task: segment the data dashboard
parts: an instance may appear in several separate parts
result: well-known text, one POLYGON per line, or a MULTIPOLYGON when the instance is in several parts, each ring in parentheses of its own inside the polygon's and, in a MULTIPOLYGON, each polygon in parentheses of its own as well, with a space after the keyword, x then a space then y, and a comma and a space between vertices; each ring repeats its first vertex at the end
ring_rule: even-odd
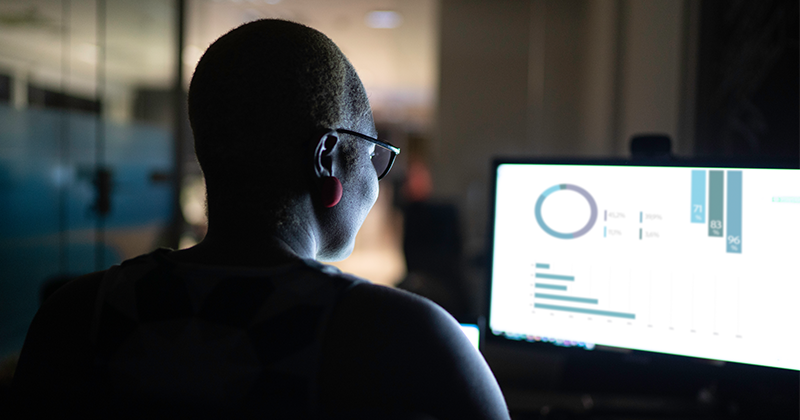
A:
POLYGON ((490 311, 490 332, 530 340, 564 340, 593 346, 598 345, 800 370, 800 170, 776 169, 602 165, 510 164, 497 165, 494 205, 490 311))

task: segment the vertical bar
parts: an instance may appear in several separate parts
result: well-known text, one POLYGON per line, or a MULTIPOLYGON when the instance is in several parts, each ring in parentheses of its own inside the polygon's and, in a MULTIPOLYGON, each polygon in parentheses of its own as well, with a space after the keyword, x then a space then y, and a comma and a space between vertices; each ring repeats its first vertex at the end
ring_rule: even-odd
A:
POLYGON ((644 222, 643 221, 643 213, 644 212, 640 211, 640 223, 644 222))
POLYGON ((709 189, 708 212, 709 221, 708 228, 708 237, 723 237, 723 201, 724 173, 720 170, 713 170, 709 172, 709 189))
POLYGON ((604 221, 607 221, 607 210, 604 210, 604 221))
POLYGON ((641 241, 642 237, 642 230, 640 227, 639 232, 639 238, 641 241))
POLYGON ((727 253, 741 253, 742 247, 742 239, 741 235, 742 225, 742 171, 727 171, 727 223, 726 227, 727 239, 727 253))
POLYGON ((608 227, 604 226, 604 237, 608 236, 607 235, 607 228, 608 227))
POLYGON ((706 170, 692 170, 691 187, 691 223, 705 223, 705 210, 706 182, 706 170))

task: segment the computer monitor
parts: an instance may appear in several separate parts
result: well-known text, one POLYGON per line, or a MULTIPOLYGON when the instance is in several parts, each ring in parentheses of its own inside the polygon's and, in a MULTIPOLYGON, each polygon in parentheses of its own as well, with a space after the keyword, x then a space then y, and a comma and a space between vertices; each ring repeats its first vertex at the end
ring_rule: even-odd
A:
POLYGON ((490 231, 491 245, 487 339, 519 341, 552 348, 576 347, 583 350, 609 349, 624 353, 681 356, 677 359, 699 359, 759 366, 791 372, 800 371, 800 170, 781 164, 720 164, 693 162, 628 162, 520 160, 499 159, 493 164, 493 189, 490 231))

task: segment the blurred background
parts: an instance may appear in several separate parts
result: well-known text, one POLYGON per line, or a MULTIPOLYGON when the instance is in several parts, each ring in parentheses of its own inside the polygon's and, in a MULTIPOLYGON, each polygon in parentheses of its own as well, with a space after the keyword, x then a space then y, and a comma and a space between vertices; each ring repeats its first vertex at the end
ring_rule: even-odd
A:
POLYGON ((358 236, 354 253, 336 266, 378 283, 405 288, 430 297, 462 321, 476 320, 484 302, 486 232, 491 159, 495 156, 544 157, 628 157, 630 137, 644 132, 669 135, 674 155, 685 157, 800 156, 798 2, 775 0, 195 0, 0 0, 0 358, 17 353, 43 296, 65 280, 115 264, 158 247, 188 247, 202 239, 205 229, 203 181, 195 160, 185 108, 186 92, 195 64, 212 41, 234 27, 259 18, 283 18, 309 25, 330 36, 351 60, 368 91, 380 137, 404 149, 389 176, 381 182, 381 196, 358 236))

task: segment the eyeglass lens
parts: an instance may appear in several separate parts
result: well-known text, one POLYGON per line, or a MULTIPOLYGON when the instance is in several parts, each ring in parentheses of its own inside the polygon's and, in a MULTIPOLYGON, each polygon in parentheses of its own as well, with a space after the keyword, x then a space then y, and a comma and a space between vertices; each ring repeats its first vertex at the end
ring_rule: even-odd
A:
POLYGON ((372 154, 370 158, 379 180, 383 178, 390 170, 397 153, 382 145, 375 143, 376 139, 356 132, 352 132, 341 128, 338 133, 352 136, 369 142, 374 144, 372 154))
POLYGON ((371 159, 373 165, 379 178, 379 179, 383 177, 389 169, 389 165, 391 161, 392 153, 391 151, 383 147, 376 145, 371 159))

